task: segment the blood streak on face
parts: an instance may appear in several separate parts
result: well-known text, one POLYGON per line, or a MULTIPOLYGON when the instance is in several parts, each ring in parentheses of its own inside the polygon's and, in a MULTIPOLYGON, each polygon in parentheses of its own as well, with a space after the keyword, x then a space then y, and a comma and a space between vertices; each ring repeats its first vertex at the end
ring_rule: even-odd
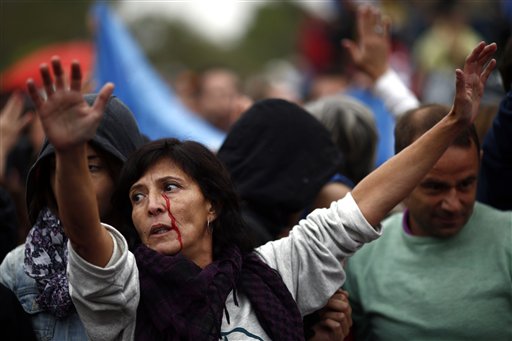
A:
POLYGON ((175 218, 171 212, 170 207, 170 199, 164 194, 162 194, 163 197, 166 202, 166 206, 168 215, 171 220, 171 229, 176 231, 178 239, 179 245, 180 243, 180 250, 184 249, 183 248, 183 244, 180 230, 178 229, 175 218))

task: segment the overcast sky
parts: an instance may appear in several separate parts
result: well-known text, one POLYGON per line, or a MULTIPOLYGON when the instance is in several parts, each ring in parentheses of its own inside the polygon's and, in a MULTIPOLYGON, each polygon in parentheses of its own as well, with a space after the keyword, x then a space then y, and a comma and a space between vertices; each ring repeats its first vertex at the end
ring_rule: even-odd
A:
MULTIPOLYGON (((128 23, 131 21, 147 15, 160 15, 165 16, 173 20, 182 20, 207 38, 217 43, 224 42, 230 43, 242 36, 252 19, 256 9, 267 2, 267 0, 244 1, 238 0, 204 0, 170 1, 139 0, 137 1, 123 1, 117 4, 118 14, 128 23)), ((322 16, 328 15, 333 0, 309 1, 294 1, 322 16)))

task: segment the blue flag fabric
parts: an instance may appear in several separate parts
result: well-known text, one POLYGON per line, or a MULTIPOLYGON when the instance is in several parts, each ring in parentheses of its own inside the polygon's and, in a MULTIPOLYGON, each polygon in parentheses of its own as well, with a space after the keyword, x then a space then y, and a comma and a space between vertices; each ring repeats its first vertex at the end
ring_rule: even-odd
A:
POLYGON ((115 83, 115 93, 133 112, 141 130, 150 140, 166 137, 174 137, 180 139, 194 140, 201 143, 215 151, 220 147, 225 137, 225 133, 214 127, 185 107, 159 75, 153 68, 130 33, 113 11, 105 3, 96 3, 93 8, 93 14, 96 20, 96 56, 95 83, 98 89, 107 82, 115 83))

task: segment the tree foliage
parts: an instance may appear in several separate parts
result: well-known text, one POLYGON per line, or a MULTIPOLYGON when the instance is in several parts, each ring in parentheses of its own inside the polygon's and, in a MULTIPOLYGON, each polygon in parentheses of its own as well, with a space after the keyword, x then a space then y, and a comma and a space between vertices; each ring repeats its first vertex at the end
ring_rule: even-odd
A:
POLYGON ((87 18, 92 1, 77 1, 37 0, 26 1, 0 0, 0 71, 24 55, 37 48, 51 43, 79 39, 90 39, 90 33, 87 18))
POLYGON ((146 52, 147 56, 158 69, 165 73, 171 73, 182 68, 189 68, 195 70, 200 70, 211 65, 223 65, 231 67, 243 76, 251 73, 261 68, 267 61, 278 58, 286 58, 295 52, 297 40, 298 27, 302 18, 302 10, 292 3, 283 1, 284 2, 271 2, 267 5, 260 7, 252 23, 238 43, 228 47, 218 46, 202 37, 179 22, 174 22, 155 17, 147 17, 130 25, 134 35, 146 52), (153 30, 155 34, 148 33, 148 29, 153 30), (148 41, 156 38, 158 42, 148 41))
MULTIPOLYGON (((285 58, 294 53, 302 10, 290 1, 274 1, 260 7, 252 24, 238 43, 228 48, 216 45, 196 33, 180 22, 170 21, 161 17, 146 17, 130 24, 129 29, 155 67, 162 72, 171 73, 182 68, 201 69, 210 65, 226 65, 237 71, 242 75, 246 75, 259 69, 269 60, 277 58, 285 58)), ((81 39, 92 39, 89 17, 89 9, 94 1, 67 1, 49 0, 17 1, 2 0, 0 7, 0 69, 4 69, 19 58, 32 50, 50 43, 81 39)), ((114 9, 116 3, 111 3, 114 9)))

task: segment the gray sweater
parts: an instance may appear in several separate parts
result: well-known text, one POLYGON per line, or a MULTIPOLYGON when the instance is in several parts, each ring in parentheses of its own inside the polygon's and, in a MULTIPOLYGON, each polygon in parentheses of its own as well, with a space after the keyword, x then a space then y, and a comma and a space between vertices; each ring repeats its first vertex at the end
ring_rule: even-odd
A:
MULTIPOLYGON (((316 210, 294 227, 289 236, 266 244, 255 250, 265 263, 279 272, 303 316, 324 306, 337 289, 341 287, 345 280, 343 261, 363 245, 379 237, 380 231, 375 230, 364 218, 352 197, 349 193, 345 198, 333 203, 329 208, 316 210)), ((128 251, 126 242, 120 233, 108 225, 104 225, 110 232, 114 241, 114 250, 112 258, 105 268, 96 267, 86 262, 70 247, 68 268, 71 296, 91 339, 96 340, 132 340, 134 334, 137 306, 139 302, 140 292, 137 267, 133 254, 128 251)), ((237 295, 239 306, 234 305, 232 292, 225 303, 230 316, 230 325, 224 316, 221 328, 222 336, 226 339, 246 339, 265 340, 269 339, 258 321, 248 298, 241 293, 237 295)))

